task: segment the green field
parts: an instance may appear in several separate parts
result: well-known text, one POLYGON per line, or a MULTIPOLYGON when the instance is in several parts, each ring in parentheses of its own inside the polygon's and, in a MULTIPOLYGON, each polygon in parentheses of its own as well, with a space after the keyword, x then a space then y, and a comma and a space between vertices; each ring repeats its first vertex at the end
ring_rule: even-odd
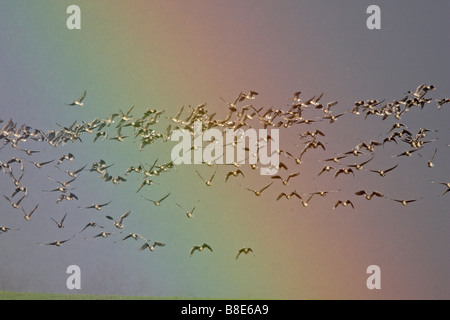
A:
POLYGON ((59 294, 37 293, 10 292, 7 291, 0 291, 0 300, 186 300, 193 300, 192 298, 170 297, 158 297, 126 296, 104 295, 97 295, 65 294, 59 294))

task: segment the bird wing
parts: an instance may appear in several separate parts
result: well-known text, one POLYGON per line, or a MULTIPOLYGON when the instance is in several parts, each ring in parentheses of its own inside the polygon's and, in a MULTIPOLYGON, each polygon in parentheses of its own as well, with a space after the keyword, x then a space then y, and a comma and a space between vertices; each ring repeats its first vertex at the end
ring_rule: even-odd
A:
POLYGON ((130 215, 131 211, 128 211, 126 212, 121 216, 119 220, 119 224, 122 224, 123 220, 130 215))
POLYGON ((273 182, 271 183, 260 190, 259 192, 262 193, 262 192, 273 184, 273 182))
POLYGON ((159 202, 161 202, 167 198, 170 194, 169 192, 168 194, 158 201, 159 202))
POLYGON ((395 166, 384 171, 386 173, 395 169, 398 165, 399 164, 395 165, 395 166))
POLYGON ((85 90, 82 95, 78 101, 81 102, 85 99, 87 91, 86 93, 86 90, 85 90))
POLYGON ((208 248, 212 253, 213 250, 212 249, 208 244, 204 243, 202 246, 204 248, 208 248))
POLYGON ((299 171, 298 173, 290 174, 287 179, 288 180, 291 178, 298 176, 300 173, 299 171))
POLYGON ((199 250, 200 247, 198 246, 193 246, 190 251, 190 255, 191 257, 193 253, 197 250, 199 250))
POLYGON ((360 166, 364 166, 365 165, 371 161, 372 161, 374 157, 372 157, 372 158, 364 162, 360 163, 360 166))
POLYGON ((204 179, 196 169, 196 172, 200 178, 204 181, 206 181, 204 179))
POLYGON ((30 213, 29 216, 30 218, 31 216, 35 211, 38 207, 40 205, 38 204, 37 204, 30 213))
POLYGON ((212 176, 209 181, 212 182, 213 179, 217 171, 217 168, 216 168, 212 176))
POLYGON ((99 207, 103 207, 111 203, 112 201, 113 200, 110 201, 107 203, 99 205, 99 207))
POLYGON ((335 204, 333 208, 334 209, 340 204, 343 202, 340 200, 338 200, 335 204))
POLYGON ((149 247, 149 245, 147 242, 143 244, 139 249, 139 251, 142 251, 149 247))
POLYGON ((86 165, 81 168, 73 172, 75 174, 76 174, 82 171, 86 168, 87 165, 86 165))

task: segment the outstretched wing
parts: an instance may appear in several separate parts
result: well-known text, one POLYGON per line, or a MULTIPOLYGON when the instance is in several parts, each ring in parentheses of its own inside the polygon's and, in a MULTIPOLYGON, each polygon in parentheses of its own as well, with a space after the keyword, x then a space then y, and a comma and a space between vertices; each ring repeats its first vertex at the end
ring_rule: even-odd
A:
POLYGON ((119 220, 119 224, 122 224, 123 220, 130 215, 131 211, 128 211, 126 212, 121 216, 119 220))

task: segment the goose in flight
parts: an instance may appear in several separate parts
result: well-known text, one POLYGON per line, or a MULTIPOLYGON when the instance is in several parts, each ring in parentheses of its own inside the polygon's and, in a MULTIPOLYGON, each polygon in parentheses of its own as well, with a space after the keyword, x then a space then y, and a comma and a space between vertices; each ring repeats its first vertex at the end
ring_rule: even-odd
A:
POLYGON ((272 175, 271 179, 279 179, 281 180, 283 185, 285 185, 285 186, 289 184, 289 180, 294 177, 298 176, 301 173, 299 172, 291 174, 285 179, 284 179, 280 176, 279 175, 273 176, 272 175))
POLYGON ((354 177, 355 176, 354 172, 351 168, 349 169, 345 168, 341 168, 337 170, 334 176, 334 178, 337 178, 338 175, 342 173, 346 174, 347 175, 351 173, 352 173, 354 177))
POLYGON ((109 232, 102 232, 92 237, 88 238, 83 238, 86 240, 98 238, 106 238, 111 235, 113 234, 109 232))
POLYGON ((41 243, 38 243, 38 245, 45 246, 43 245, 48 246, 54 246, 58 247, 63 246, 61 245, 67 242, 73 238, 74 237, 64 240, 58 241, 57 241, 50 243, 45 244, 41 243))
POLYGON ((56 202, 57 203, 59 204, 60 203, 64 200, 71 201, 74 199, 78 200, 78 198, 75 194, 71 193, 69 195, 63 194, 61 194, 58 198, 56 202))
POLYGON ((241 254, 244 253, 246 255, 250 252, 254 253, 252 252, 254 251, 250 248, 244 247, 245 248, 241 248, 240 251, 239 249, 237 254, 235 258, 236 259, 238 259, 241 254))
POLYGON ((204 181, 207 186, 212 186, 212 184, 213 186, 212 181, 217 171, 217 167, 213 174, 209 180, 205 180, 196 169, 196 172, 200 178, 204 181))
POLYGON ((81 168, 77 170, 72 172, 73 171, 64 170, 57 166, 54 167, 66 173, 71 177, 73 178, 77 178, 79 173, 83 171, 86 167, 88 165, 86 165, 81 168))
POLYGON ((335 168, 332 167, 327 165, 326 164, 320 172, 319 172, 317 176, 319 176, 323 173, 325 172, 329 172, 335 168))
POLYGON ((26 213, 22 205, 21 208, 21 209, 24 215, 24 219, 27 221, 31 221, 31 217, 32 215, 38 207, 39 205, 38 203, 31 211, 29 214, 26 213))
POLYGON ((112 201, 112 200, 108 202, 103 204, 92 204, 91 206, 87 207, 78 207, 81 209, 97 209, 95 210, 101 211, 104 206, 109 205, 112 201))
POLYGON ((300 135, 299 133, 299 137, 303 139, 304 138, 308 136, 312 136, 310 137, 315 138, 319 135, 324 136, 326 135, 321 131, 316 129, 316 130, 312 132, 310 131, 309 130, 300 135))
POLYGON ((35 165, 35 168, 36 166, 39 170, 40 169, 45 165, 50 163, 54 161, 55 160, 52 160, 44 162, 36 162, 28 160, 27 161, 35 165))
POLYGON ((65 160, 69 162, 73 161, 75 158, 73 154, 72 153, 68 153, 68 154, 61 155, 57 162, 58 166, 60 164, 65 160))
POLYGON ((106 216, 107 219, 112 220, 115 227, 119 229, 124 229, 123 220, 130 215, 131 211, 128 211, 121 215, 118 221, 115 221, 113 217, 109 216, 106 216))
POLYGON ((0 225, 0 234, 5 233, 6 233, 11 230, 21 230, 19 229, 13 229, 2 225, 1 227, 0 225))
POLYGON ((309 203, 310 201, 316 193, 311 193, 313 194, 310 194, 309 198, 306 200, 301 199, 301 202, 302 206, 306 208, 309 207, 309 203))
POLYGON ((289 194, 287 194, 283 192, 281 194, 280 193, 276 199, 277 201, 281 199, 283 197, 284 197, 289 200, 294 196, 295 196, 301 200, 302 200, 302 198, 295 190, 289 194))
POLYGON ((149 242, 149 240, 148 240, 142 236, 136 233, 131 233, 122 239, 118 241, 115 241, 115 243, 119 243, 117 242, 122 241, 129 239, 130 238, 132 238, 137 241, 137 240, 142 239, 146 242, 149 242))
POLYGON ((359 190, 361 191, 355 192, 355 195, 360 195, 358 196, 364 195, 367 200, 371 200, 373 196, 382 197, 384 197, 385 196, 381 193, 377 191, 372 191, 370 194, 368 193, 364 190, 359 190))
MULTIPOLYGON (((192 218, 193 217, 193 213, 196 207, 196 206, 193 207, 191 211, 189 211, 185 209, 180 205, 177 203, 175 203, 176 205, 186 213, 186 215, 188 218, 192 218)), ((199 201, 201 200, 197 201, 197 204, 199 201)))
POLYGON ((419 156, 426 161, 427 161, 427 164, 429 168, 433 168, 434 167, 434 163, 433 162, 436 155, 438 149, 436 148, 433 154, 433 155, 430 160, 426 160, 419 152, 418 154, 419 156))
POLYGON ((373 157, 368 160, 358 164, 356 163, 352 165, 346 165, 347 167, 354 168, 357 170, 362 170, 365 165, 373 160, 374 157, 373 157))
POLYGON ((149 186, 153 184, 154 183, 155 183, 154 181, 149 179, 145 179, 140 186, 136 192, 137 193, 145 186, 149 186))
POLYGON ((338 200, 334 206, 333 209, 335 209, 340 205, 345 206, 343 207, 347 207, 349 204, 354 210, 354 206, 353 203, 349 200, 344 201, 340 200, 338 200))
POLYGON ((70 103, 65 105, 72 106, 78 106, 82 107, 84 104, 83 100, 85 99, 86 95, 86 91, 85 89, 81 97, 77 100, 74 100, 70 103))
POLYGON ((249 93, 247 94, 242 93, 240 96, 238 101, 241 102, 246 99, 253 100, 257 97, 254 97, 259 94, 258 92, 254 91, 249 91, 249 93))
POLYGON ((63 217, 60 222, 57 221, 51 217, 49 218, 53 221, 54 221, 58 228, 60 229, 64 228, 64 225, 63 224, 66 218, 67 214, 67 212, 63 217))
POLYGON ((261 196, 262 192, 272 185, 273 183, 273 182, 271 183, 259 190, 255 190, 247 188, 245 188, 249 191, 253 192, 256 195, 254 196, 259 196, 257 197, 261 196))
POLYGON ((148 248, 149 250, 153 252, 156 248, 158 246, 165 246, 165 244, 161 242, 156 241, 151 245, 147 242, 142 245, 139 249, 139 251, 142 251, 148 248))
POLYGON ((202 252, 205 248, 211 250, 209 251, 213 252, 213 250, 208 244, 204 243, 201 245, 197 245, 192 247, 190 251, 190 256, 192 256, 195 251, 197 251, 202 252))
POLYGON ((243 173, 240 169, 232 171, 231 171, 227 173, 225 181, 227 182, 230 176, 236 177, 240 174, 244 177, 245 177, 243 173))
POLYGON ((423 198, 419 198, 419 199, 406 200, 400 199, 390 199, 390 200, 401 203, 403 206, 407 206, 410 203, 415 202, 423 198))
POLYGON ((142 197, 148 201, 152 202, 155 206, 160 206, 163 200, 164 200, 172 193, 169 193, 163 197, 162 198, 158 200, 154 200, 147 198, 146 197, 141 195, 142 197))
POLYGON ((20 164, 20 168, 23 173, 24 169, 24 166, 23 159, 17 158, 18 157, 14 158, 13 158, 6 162, 7 165, 11 165, 13 163, 18 163, 20 164))
POLYGON ((69 184, 73 182, 77 179, 75 178, 74 178, 68 181, 64 182, 59 181, 54 179, 49 176, 48 177, 49 179, 61 185, 62 187, 67 188, 71 185, 69 184))
POLYGON ((405 156, 410 157, 412 154, 413 153, 419 150, 420 149, 414 149, 412 150, 407 150, 402 153, 395 156, 391 156, 394 157, 398 157, 405 156))
POLYGON ((339 163, 339 159, 340 160, 347 157, 347 155, 342 155, 344 156, 337 156, 323 160, 320 161, 328 162, 332 162, 339 163))
POLYGON ((23 149, 19 149, 19 150, 24 152, 29 156, 33 155, 34 153, 38 153, 42 151, 35 150, 23 149))
POLYGON ((3 195, 4 198, 9 201, 12 207, 16 209, 18 209, 20 205, 20 204, 22 201, 26 196, 27 195, 23 195, 22 198, 21 198, 16 202, 14 202, 7 197, 8 196, 3 195))
POLYGON ((288 100, 293 100, 291 101, 299 102, 301 101, 300 96, 302 92, 300 91, 296 92, 295 92, 293 96, 293 98, 289 98, 288 100))
POLYGON ((98 227, 103 229, 103 227, 94 222, 90 222, 78 233, 81 233, 89 227, 98 227))
POLYGON ((381 177, 385 177, 387 173, 395 169, 396 167, 397 169, 398 164, 396 165, 395 166, 385 170, 368 170, 375 173, 378 173, 381 177))

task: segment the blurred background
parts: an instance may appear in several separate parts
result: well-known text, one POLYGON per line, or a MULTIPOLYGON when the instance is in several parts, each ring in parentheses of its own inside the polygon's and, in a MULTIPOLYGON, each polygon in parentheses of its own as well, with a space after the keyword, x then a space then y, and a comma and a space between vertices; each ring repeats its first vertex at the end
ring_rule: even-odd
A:
MULTIPOLYGON (((0 117, 5 125, 9 120, 45 131, 89 121, 133 108, 131 114, 139 118, 148 108, 166 111, 155 128, 162 133, 180 108, 204 104, 218 119, 227 117, 228 106, 241 92, 258 91, 256 99, 249 102, 256 108, 290 109, 294 92, 301 91, 303 100, 323 94, 322 102, 338 101, 332 112, 345 114, 332 124, 325 120, 280 130, 280 147, 297 156, 305 145, 297 134, 318 129, 326 134, 319 138, 327 149, 308 150, 301 165, 281 155, 279 159, 289 167, 289 173, 301 172, 286 186, 243 165, 244 177, 232 177, 225 183, 226 173, 237 168, 229 165, 218 166, 213 186, 208 188, 195 172, 209 178, 215 169, 205 165, 181 165, 152 178, 156 183, 136 192, 144 179, 133 172, 119 185, 103 182, 95 172, 83 171, 71 186, 79 200, 56 202, 57 193, 41 192, 58 186, 48 176, 61 181, 71 178, 51 163, 39 170, 26 161, 22 183, 30 192, 21 204, 27 212, 39 203, 30 223, 1 196, 0 225, 20 230, 0 234, 0 290, 26 292, 255 299, 449 299, 449 197, 444 186, 429 181, 446 182, 449 178, 449 104, 439 110, 434 102, 407 112, 401 120, 348 113, 356 101, 372 99, 391 101, 404 98, 406 92, 424 83, 437 87, 426 96, 435 99, 450 97, 449 1, 376 1, 381 10, 381 30, 369 30, 366 26, 368 1, 142 1, 24 1, 0 1, 0 117), (362 141, 383 139, 398 120, 414 134, 421 128, 431 129, 425 140, 437 139, 409 157, 394 157, 409 149, 405 143, 388 143, 378 148, 367 168, 376 170, 399 166, 383 178, 368 170, 333 178, 333 172, 318 175, 328 158, 349 151, 362 141), (122 234, 86 240, 103 230, 90 228, 78 234, 88 222, 96 222, 109 232, 119 232, 105 216, 117 217, 130 209, 122 234), (297 199, 276 201, 278 194, 295 190, 303 194, 319 191, 335 191, 323 198, 314 196, 306 209, 297 199), (137 250, 143 242, 130 239, 114 244, 133 231, 151 240, 166 243, 153 252, 137 250), (66 8, 73 3, 81 8, 81 30, 68 30, 66 8), (67 267, 74 264, 81 268, 81 290, 66 289, 67 267), (381 290, 368 290, 366 268, 377 264, 381 270, 381 290), (354 192, 378 190, 391 199, 420 199, 406 206, 383 197, 368 201, 354 192), (83 108, 65 106, 87 90, 83 108), (192 246, 207 243, 214 249, 188 255, 192 246), (170 196, 157 207, 140 196, 158 200, 170 192, 170 196), (111 201, 102 211, 78 209, 111 201), (251 247, 255 253, 234 258, 241 247, 251 247), (355 207, 333 207, 337 200, 351 200, 355 207), (74 237, 60 247, 38 245, 74 237), (67 213, 65 228, 59 230, 51 218, 59 220, 67 213), (246 189, 260 189, 274 182, 259 198, 246 189), (188 209, 196 207, 193 218, 189 219, 176 203, 188 209), (425 160, 437 149, 433 168, 428 168, 425 160)), ((103 159, 112 166, 107 170, 112 176, 123 175, 130 166, 169 162, 172 144, 158 141, 141 150, 131 131, 122 130, 129 136, 123 143, 111 140, 93 142, 94 134, 81 136, 82 141, 56 147, 30 140, 19 145, 40 152, 29 156, 7 144, 0 152, 1 162, 17 157, 41 162, 58 159, 62 154, 72 153, 76 158, 59 166, 65 170, 75 170, 103 159)), ((8 174, 0 174, 0 193, 9 197, 14 187, 8 174)), ((372 157, 342 159, 343 164, 356 164, 372 157)), ((312 120, 324 115, 317 110, 307 110, 312 120)), ((15 176, 21 175, 14 163, 15 176)))

